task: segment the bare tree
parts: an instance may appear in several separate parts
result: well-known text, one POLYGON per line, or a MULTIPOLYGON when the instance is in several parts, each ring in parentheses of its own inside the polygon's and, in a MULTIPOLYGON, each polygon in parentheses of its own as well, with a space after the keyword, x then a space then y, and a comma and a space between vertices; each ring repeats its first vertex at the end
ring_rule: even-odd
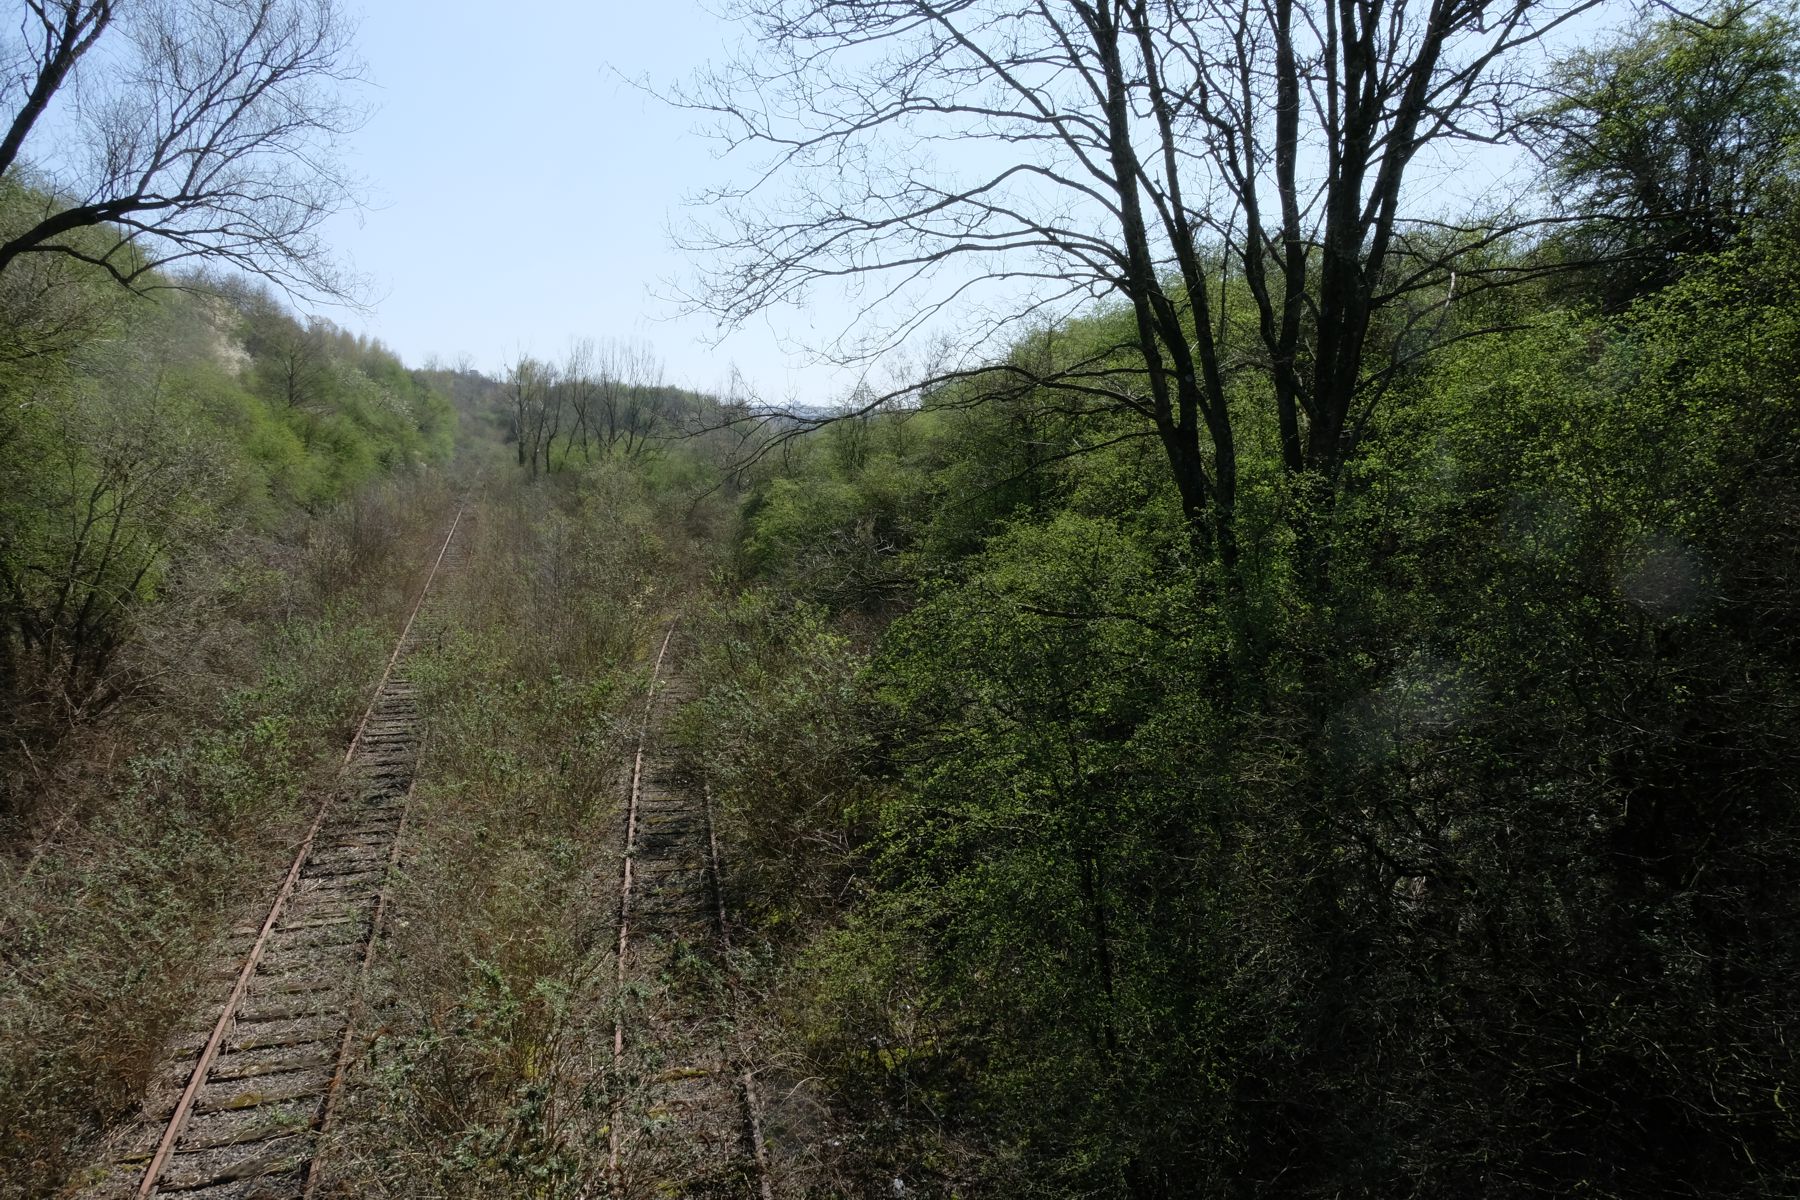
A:
POLYGON ((639 341, 608 340, 600 346, 596 361, 598 375, 596 395, 602 444, 608 453, 619 452, 632 459, 642 456, 658 433, 664 414, 663 364, 649 344, 639 341))
POLYGON ((542 399, 535 441, 541 453, 543 472, 548 475, 554 468, 553 453, 561 431, 562 421, 566 406, 567 392, 564 379, 554 365, 543 363, 542 399))
POLYGON ((566 400, 573 424, 570 437, 578 440, 584 462, 591 461, 591 438, 595 416, 595 405, 600 387, 595 375, 596 350, 592 338, 582 338, 573 343, 560 373, 558 386, 566 400))
POLYGON ((628 405, 623 448, 627 458, 635 460, 644 456, 661 432, 666 415, 668 396, 664 378, 664 365, 652 347, 645 343, 638 343, 626 360, 626 374, 628 405))
POLYGON ((1464 289, 1480 283, 1479 256, 1507 231, 1487 223, 1458 228, 1406 219, 1407 177, 1424 155, 1512 136, 1529 49, 1593 0, 742 0, 731 11, 754 29, 758 48, 675 97, 713 116, 730 149, 763 153, 749 185, 708 193, 705 223, 687 240, 713 265, 693 300, 733 324, 827 284, 851 289, 862 340, 838 347, 849 356, 879 353, 954 306, 973 353, 925 383, 981 372, 1009 374, 1022 386, 1058 388, 1071 402, 1138 414, 1161 444, 1198 545, 1234 562, 1240 413, 1228 401, 1231 377, 1249 371, 1263 379, 1285 470, 1330 493, 1392 371, 1443 339, 1417 337, 1416 325, 1441 321, 1459 268, 1464 289), (1008 332, 1103 299, 1123 300, 1135 327, 1130 341, 1038 376, 1019 362, 975 366, 1008 332), (1223 304, 1227 282, 1248 292, 1246 321, 1223 304))
POLYGON ((323 250, 318 232, 323 220, 352 202, 353 184, 336 160, 337 141, 360 123, 362 112, 340 96, 360 75, 350 49, 350 29, 334 0, 27 0, 2 86, 11 117, 0 140, 0 173, 14 186, 0 237, 0 274, 26 256, 65 256, 100 267, 120 284, 138 291, 153 285, 152 270, 193 259, 228 264, 305 296, 342 296, 348 287, 323 250))
POLYGON ((549 443, 555 434, 550 409, 556 404, 557 381, 555 368, 528 355, 521 354, 508 366, 502 392, 510 413, 511 431, 517 444, 517 460, 519 466, 528 468, 533 478, 549 466, 549 443))

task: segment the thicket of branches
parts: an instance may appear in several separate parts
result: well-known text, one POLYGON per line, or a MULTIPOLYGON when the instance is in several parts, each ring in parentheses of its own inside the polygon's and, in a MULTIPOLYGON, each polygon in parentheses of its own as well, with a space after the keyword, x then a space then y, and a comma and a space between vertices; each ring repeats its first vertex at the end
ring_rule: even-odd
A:
POLYGON ((1510 142, 1535 112, 1531 84, 1541 45, 1598 1, 1490 3, 1485 0, 1185 5, 1142 0, 1027 5, 891 0, 847 4, 756 0, 732 8, 757 34, 757 51, 696 82, 676 99, 713 116, 728 150, 759 157, 749 186, 715 192, 690 242, 708 265, 695 302, 729 322, 842 285, 860 298, 840 352, 873 354, 947 313, 958 320, 947 365, 908 385, 924 389, 974 373, 1031 389, 1054 388, 1071 407, 1134 415, 1162 448, 1199 548, 1229 566, 1236 561, 1241 441, 1265 412, 1277 431, 1283 469, 1326 506, 1390 385, 1428 352, 1479 330, 1444 325, 1452 289, 1466 298, 1531 270, 1496 248, 1554 218, 1486 199, 1472 212, 1422 211, 1408 185, 1420 170, 1453 167, 1470 147, 1510 142), (990 361, 1015 332, 1100 300, 1125 304, 1133 317, 1120 342, 1083 361, 990 361), (1113 351, 1129 347, 1130 370, 1118 370, 1113 351))
POLYGON ((1739 5, 1658 17, 1551 63, 1516 45, 1568 10, 1529 5, 751 4, 773 62, 719 78, 715 104, 742 136, 826 181, 817 202, 726 197, 720 307, 739 312, 850 276, 932 305, 1035 268, 1072 299, 1110 298, 1071 317, 993 304, 1006 349, 935 377, 896 411, 871 398, 808 437, 775 432, 754 468, 739 567, 759 589, 714 614, 717 651, 694 750, 713 781, 731 843, 755 848, 736 883, 780 967, 762 974, 772 1126, 810 1132, 783 1160, 799 1192, 1089 1196, 1789 1195, 1800 1183, 1789 977, 1800 965, 1796 707, 1800 274, 1795 40, 1784 12, 1739 5), (1421 131, 1526 137, 1547 166, 1532 221, 1437 219, 1406 183, 1415 90, 1421 131), (942 140, 963 132, 984 148, 965 162, 942 140), (1180 465, 1191 452, 1204 480, 1197 503, 1180 465), (744 104, 757 89, 784 98, 772 115, 744 104))
POLYGON ((717 399, 664 384, 664 366, 650 345, 638 341, 577 339, 560 365, 523 353, 507 365, 488 402, 501 418, 504 440, 514 444, 517 464, 535 478, 575 464, 587 465, 614 458, 638 465, 668 442, 696 432, 718 408, 717 399))
POLYGON ((323 221, 353 201, 353 182, 336 159, 341 138, 360 124, 361 112, 348 93, 360 70, 350 49, 350 26, 333 0, 30 0, 23 8, 0 83, 0 172, 16 189, 0 231, 0 276, 40 257, 69 258, 97 268, 122 286, 140 290, 168 284, 168 271, 195 259, 263 276, 301 296, 342 297, 349 287, 318 236, 323 221))

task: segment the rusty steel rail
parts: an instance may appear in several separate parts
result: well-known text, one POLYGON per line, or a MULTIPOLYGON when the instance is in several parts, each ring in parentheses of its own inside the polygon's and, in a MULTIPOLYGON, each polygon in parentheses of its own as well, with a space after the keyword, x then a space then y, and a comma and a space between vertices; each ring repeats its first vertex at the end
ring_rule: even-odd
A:
MULTIPOLYGON (((321 1134, 330 1126, 351 1061, 356 1031, 363 1016, 363 1001, 359 995, 346 1021, 332 1077, 327 1085, 317 1121, 317 1128, 321 1134)), ((388 905, 389 889, 384 885, 379 892, 359 972, 365 978, 372 965, 379 940, 383 932, 388 905)), ((417 782, 416 774, 407 787, 400 817, 386 862, 386 874, 390 880, 398 862, 411 800, 417 782)), ((313 1200, 321 1178, 317 1166, 320 1155, 317 1146, 306 1171, 302 1200, 313 1200)))
MULTIPOLYGON (((342 769, 349 778, 361 764, 367 776, 363 799, 353 802, 334 789, 324 798, 298 847, 166 1121, 132 1194, 140 1200, 169 1191, 167 1176, 178 1155, 189 1150, 200 1162, 172 1189, 175 1193, 218 1184, 255 1184, 264 1174, 286 1178, 285 1195, 309 1195, 315 1186, 311 1151, 331 1111, 347 1062, 354 1025, 354 1006, 346 1010, 341 1038, 315 1037, 291 1030, 263 1040, 249 1039, 239 1047, 247 1056, 338 1042, 332 1075, 320 1091, 312 1121, 305 1131, 282 1122, 224 1130, 192 1147, 184 1146, 205 1089, 250 1079, 275 1079, 284 1074, 305 1077, 321 1056, 254 1061, 215 1080, 215 1069, 233 1056, 226 1043, 239 1026, 277 937, 297 938, 285 951, 297 964, 275 970, 264 983, 286 971, 307 977, 292 981, 290 995, 327 995, 331 986, 310 973, 345 944, 309 940, 314 934, 359 924, 355 909, 368 900, 369 876, 380 876, 358 962, 351 973, 358 982, 371 962, 386 904, 388 876, 395 861, 416 767, 419 728, 410 688, 395 677, 423 606, 464 518, 459 506, 343 757, 342 769), (283 924, 303 890, 320 907, 320 914, 283 924), (324 848, 328 861, 320 860, 321 834, 329 830, 343 844, 324 848), (293 1145, 296 1136, 313 1139, 304 1149, 293 1145), (385 726, 380 738, 370 737, 375 723, 385 726), (389 825, 388 815, 397 804, 400 818, 389 825), (342 887, 330 885, 332 879, 353 881, 342 887)), ((207 1110, 210 1117, 237 1118, 261 1105, 305 1104, 311 1093, 298 1085, 237 1094, 207 1110)), ((143 1133, 127 1141, 93 1196, 119 1196, 107 1183, 134 1164, 133 1145, 145 1145, 160 1113, 152 1099, 135 1129, 143 1133)), ((336 1017, 327 1000, 297 1004, 302 1016, 265 1018, 331 1023, 336 1017)))
MULTIPOLYGON (((639 727, 629 791, 618 915, 618 934, 615 955, 615 987, 621 994, 625 985, 629 946, 630 900, 633 881, 633 853, 636 849, 639 809, 642 796, 643 774, 646 745, 662 667, 676 626, 672 623, 663 638, 654 662, 639 727)), ((622 1143, 616 1104, 609 1123, 609 1175, 616 1181, 619 1174, 622 1143)), ((622 1076, 625 1054, 624 1013, 621 1005, 615 1013, 613 1037, 614 1080, 622 1076)))
POLYGON ((364 735, 382 692, 389 682, 405 648, 415 622, 464 516, 466 506, 460 506, 457 511, 425 581, 402 629, 364 713, 345 753, 343 764, 347 766, 361 745, 364 735))
MULTIPOLYGON (((666 754, 651 755, 652 721, 675 627, 671 625, 658 650, 638 734, 625 810, 615 963, 615 1006, 607 1174, 613 1194, 634 1195, 638 1187, 627 1176, 627 1163, 663 1188, 693 1168, 696 1151, 717 1166, 750 1160, 761 1200, 773 1200, 774 1192, 755 1079, 741 1055, 706 1030, 707 1014, 679 1004, 645 1012, 644 1052, 650 1065, 672 1052, 659 1073, 634 1084, 628 1082, 627 1001, 634 970, 649 984, 661 974, 677 946, 711 944, 722 957, 731 953, 731 931, 710 789, 699 781, 684 781, 666 754), (678 1114, 673 1123, 651 1122, 636 1136, 632 1153, 626 1154, 626 1118, 637 1103, 651 1113, 678 1114), (647 934, 651 951, 635 950, 647 934)), ((727 963, 733 1007, 740 1007, 738 981, 727 963)))
MULTIPOLYGON (((740 1060, 739 1090, 758 1180, 760 1200, 775 1200, 767 1146, 761 1123, 760 1104, 752 1070, 740 1060)), ((703 807, 708 847, 708 864, 714 895, 715 915, 721 946, 728 954, 732 948, 722 869, 722 862, 714 820, 710 782, 702 782, 703 807)), ((727 974, 734 1004, 740 1004, 738 973, 731 969, 727 974)))

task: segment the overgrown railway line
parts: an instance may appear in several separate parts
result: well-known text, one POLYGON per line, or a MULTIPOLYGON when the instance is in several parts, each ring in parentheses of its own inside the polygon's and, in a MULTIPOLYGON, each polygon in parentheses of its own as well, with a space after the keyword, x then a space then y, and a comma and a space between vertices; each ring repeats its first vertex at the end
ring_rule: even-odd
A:
POLYGON ((682 698, 685 681, 680 669, 669 670, 676 629, 672 625, 659 647, 640 727, 625 815, 616 955, 618 999, 613 1038, 614 1100, 609 1133, 609 1173, 618 1195, 738 1196, 772 1200, 773 1191, 761 1129, 754 1077, 731 1049, 729 994, 724 1005, 700 1003, 681 993, 693 983, 699 955, 711 959, 712 979, 729 978, 730 930, 720 855, 709 794, 700 782, 682 777, 658 738, 658 709, 682 698))
POLYGON ((433 585, 454 560, 465 513, 458 509, 344 758, 341 780, 321 805, 259 927, 238 929, 220 952, 219 978, 232 980, 223 1005, 210 998, 187 1035, 175 1038, 138 1114, 107 1141, 100 1165, 76 1194, 82 1200, 180 1195, 185 1200, 305 1200, 317 1187, 316 1153, 353 1047, 362 980, 374 953, 416 772, 423 733, 415 688, 407 673, 407 655, 426 632, 433 585))
MULTIPOLYGON (((445 536, 344 758, 339 783, 322 803, 259 923, 237 928, 216 953, 215 976, 226 993, 203 995, 186 1032, 171 1041, 138 1113, 107 1138, 96 1166, 78 1179, 73 1200, 179 1197, 183 1200, 308 1200, 321 1188, 320 1147, 356 1046, 365 977, 377 949, 423 743, 422 715, 408 669, 408 654, 430 634, 433 587, 460 556, 468 525, 460 509, 445 536)), ((681 648, 673 625, 660 642, 639 724, 623 820, 623 855, 618 898, 608 1177, 613 1196, 681 1195, 771 1200, 774 1194, 759 1117, 755 1079, 733 1047, 734 988, 730 971, 730 921, 710 795, 702 782, 682 777, 660 734, 659 712, 684 699, 685 673, 671 667, 681 648)))

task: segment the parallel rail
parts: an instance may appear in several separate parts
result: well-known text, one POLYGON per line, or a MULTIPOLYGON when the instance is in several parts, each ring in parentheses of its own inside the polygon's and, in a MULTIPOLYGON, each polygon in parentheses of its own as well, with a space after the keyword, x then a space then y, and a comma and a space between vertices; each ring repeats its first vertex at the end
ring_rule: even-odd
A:
POLYGON ((414 782, 422 732, 415 690, 405 674, 405 656, 416 643, 419 618, 464 519, 458 509, 343 758, 343 784, 323 800, 259 927, 236 934, 253 940, 238 953, 231 987, 206 1035, 178 1040, 139 1116, 112 1140, 98 1182, 78 1193, 85 1200, 178 1196, 196 1200, 304 1200, 316 1190, 318 1138, 330 1118, 352 1049, 357 1003, 385 913, 387 887, 414 782))
MULTIPOLYGON (((773 1177, 761 1121, 761 1107, 752 1070, 739 1061, 737 1068, 746 1129, 752 1152, 760 1200, 774 1200, 773 1177)), ((722 948, 729 953, 731 947, 729 916, 727 911, 722 863, 713 815, 712 795, 709 783, 702 783, 703 808, 708 848, 708 862, 716 913, 718 935, 722 948)), ((734 1007, 739 1007, 736 974, 731 977, 734 1007)))
POLYGON ((672 974, 678 945, 724 955, 730 950, 730 929, 709 789, 695 782, 673 779, 667 760, 650 752, 653 718, 674 629, 672 625, 658 649, 638 738, 625 814, 616 954, 616 985, 619 995, 613 1031, 614 1104, 609 1125, 609 1175, 614 1195, 663 1194, 668 1187, 697 1185, 704 1195, 741 1194, 773 1200, 773 1188, 754 1077, 724 1045, 716 1025, 721 1014, 672 1003, 662 1014, 646 1014, 634 1051, 641 1062, 628 1063, 626 993, 634 977, 649 991, 672 974), (741 1135, 717 1136, 735 1107, 741 1121, 741 1135), (637 1067, 634 1098, 642 1110, 634 1114, 627 1103, 628 1070, 637 1067), (625 1123, 636 1114, 655 1118, 628 1138, 625 1123))

